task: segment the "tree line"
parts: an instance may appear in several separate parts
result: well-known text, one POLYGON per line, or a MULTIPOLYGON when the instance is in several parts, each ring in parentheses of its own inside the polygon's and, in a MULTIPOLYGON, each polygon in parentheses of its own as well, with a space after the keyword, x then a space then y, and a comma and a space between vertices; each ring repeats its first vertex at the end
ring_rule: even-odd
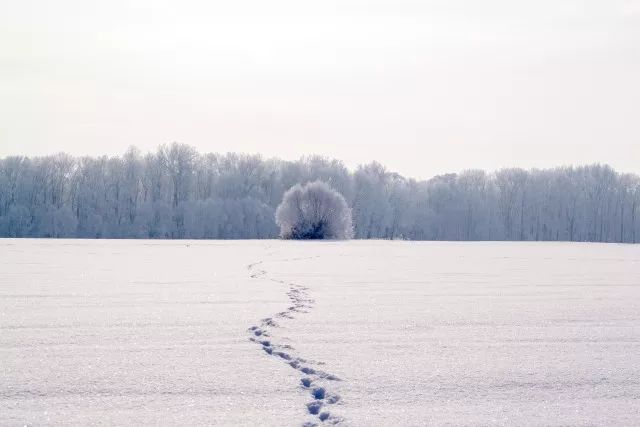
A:
POLYGON ((425 181, 411 179, 389 171, 376 162, 360 166, 354 171, 348 170, 342 162, 317 156, 306 157, 296 161, 265 159, 258 155, 199 153, 189 145, 175 144, 160 146, 156 152, 144 155, 133 147, 120 157, 78 157, 62 154, 34 158, 11 156, 0 160, 0 237, 148 238, 239 239, 277 237, 279 232, 274 216, 285 192, 294 185, 319 180, 324 181, 343 195, 352 210, 355 237, 364 239, 455 240, 484 240, 638 242, 640 238, 640 180, 637 175, 620 173, 605 165, 526 170, 513 168, 490 173, 480 170, 469 170, 456 174, 441 175, 425 181))

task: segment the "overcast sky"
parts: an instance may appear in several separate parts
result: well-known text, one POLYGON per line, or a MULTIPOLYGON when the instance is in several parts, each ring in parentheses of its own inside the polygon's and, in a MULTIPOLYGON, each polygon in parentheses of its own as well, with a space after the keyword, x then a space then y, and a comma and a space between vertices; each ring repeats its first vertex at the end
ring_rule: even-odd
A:
POLYGON ((424 178, 444 172, 473 168, 494 169, 505 166, 537 167, 604 162, 624 171, 640 172, 640 0, 559 1, 471 0, 328 0, 316 1, 292 0, 174 1, 0 0, 0 157, 12 154, 34 155, 65 151, 75 154, 120 154, 131 144, 145 151, 175 141, 191 144, 201 151, 242 151, 291 159, 314 152, 344 160, 349 167, 374 159, 403 174, 424 178))

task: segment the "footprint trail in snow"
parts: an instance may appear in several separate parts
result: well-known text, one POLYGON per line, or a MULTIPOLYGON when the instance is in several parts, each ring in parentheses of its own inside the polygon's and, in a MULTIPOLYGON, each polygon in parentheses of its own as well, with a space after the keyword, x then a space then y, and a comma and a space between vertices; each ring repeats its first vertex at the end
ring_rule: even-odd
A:
MULTIPOLYGON (((275 282, 287 287, 287 294, 291 304, 287 309, 277 313, 273 316, 261 320, 260 324, 249 328, 250 340, 259 345, 266 355, 277 358, 299 372, 301 376, 299 386, 309 393, 310 399, 305 408, 306 413, 319 422, 304 422, 303 427, 315 426, 319 423, 330 424, 340 424, 344 419, 332 414, 330 407, 340 401, 340 395, 329 392, 329 385, 335 381, 341 381, 338 377, 317 368, 322 363, 301 358, 290 345, 282 344, 272 341, 270 333, 271 329, 279 327, 280 323, 293 320, 300 314, 305 314, 312 310, 316 301, 310 296, 308 287, 280 280, 269 278, 266 271, 259 267, 264 263, 260 261, 247 266, 251 278, 257 279, 261 278, 275 282)), ((283 261, 295 261, 311 258, 296 258, 283 261)))

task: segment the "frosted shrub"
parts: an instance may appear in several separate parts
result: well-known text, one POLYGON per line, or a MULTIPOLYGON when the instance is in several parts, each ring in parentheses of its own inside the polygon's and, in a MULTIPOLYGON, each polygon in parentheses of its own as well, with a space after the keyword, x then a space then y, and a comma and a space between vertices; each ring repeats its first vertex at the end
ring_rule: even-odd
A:
POLYGON ((325 183, 320 181, 316 181, 303 186, 298 183, 284 194, 282 203, 278 207, 276 211, 276 222, 280 229, 280 236, 285 239, 350 239, 353 235, 352 213, 343 196, 325 183))

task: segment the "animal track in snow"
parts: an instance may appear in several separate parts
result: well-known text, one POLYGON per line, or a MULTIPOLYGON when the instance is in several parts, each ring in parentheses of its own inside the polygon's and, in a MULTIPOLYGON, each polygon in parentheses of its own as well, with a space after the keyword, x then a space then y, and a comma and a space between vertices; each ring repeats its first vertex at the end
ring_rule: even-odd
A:
POLYGON ((271 318, 266 318, 261 321, 262 326, 278 327, 277 323, 271 318))
MULTIPOLYGON (((340 396, 327 390, 326 386, 327 382, 340 381, 337 376, 317 369, 308 365, 323 365, 323 363, 303 359, 294 354, 292 347, 286 344, 281 344, 263 338, 270 337, 269 330, 273 328, 278 328, 280 324, 273 319, 295 320, 295 315, 308 313, 315 305, 315 299, 311 298, 308 287, 268 277, 268 272, 260 267, 264 261, 260 261, 247 266, 251 278, 269 280, 288 287, 286 294, 290 302, 289 308, 270 317, 265 318, 260 321, 260 326, 253 326, 248 329, 251 336, 249 340, 259 345, 268 356, 276 357, 304 375, 300 380, 301 387, 310 391, 311 402, 306 404, 306 412, 310 415, 316 417, 321 423, 334 424, 342 423, 343 419, 332 414, 325 410, 327 405, 334 405, 340 401, 340 396)), ((302 426, 317 426, 317 423, 307 422, 302 426)), ((294 261, 310 258, 296 258, 282 261, 294 261)))
POLYGON ((319 388, 315 388, 312 392, 313 397, 316 399, 320 400, 325 398, 326 391, 325 390, 323 387, 317 387, 319 388))
POLYGON ((253 330, 253 334, 258 337, 264 336, 268 336, 268 334, 266 332, 259 328, 253 330))
POLYGON ((307 404, 307 408, 309 413, 313 415, 318 415, 323 405, 321 401, 314 401, 307 404))

